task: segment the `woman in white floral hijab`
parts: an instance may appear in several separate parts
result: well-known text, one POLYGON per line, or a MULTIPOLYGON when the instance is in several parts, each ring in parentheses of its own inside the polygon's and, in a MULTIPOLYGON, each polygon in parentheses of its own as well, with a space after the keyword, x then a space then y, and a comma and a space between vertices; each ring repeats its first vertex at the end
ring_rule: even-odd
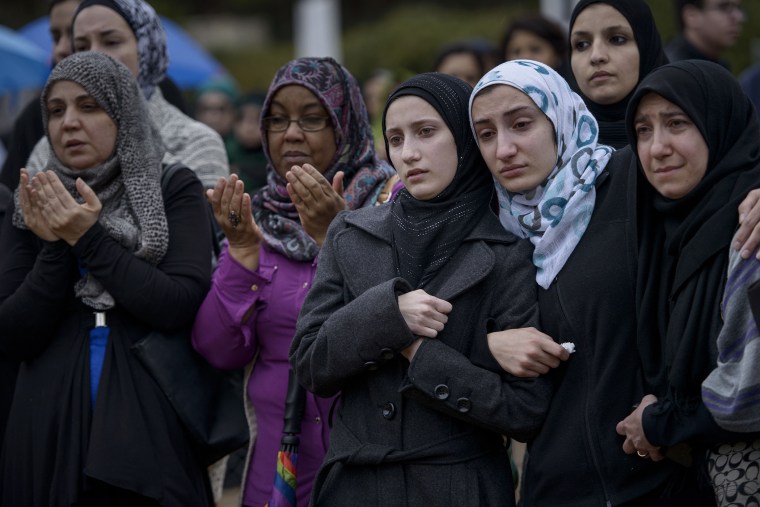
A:
POLYGON ((530 456, 521 481, 523 506, 547 505, 567 507, 585 505, 682 505, 672 498, 679 467, 669 460, 655 464, 642 449, 640 456, 623 454, 615 426, 643 396, 641 366, 636 344, 635 285, 636 248, 635 207, 635 167, 630 149, 616 150, 598 143, 598 124, 581 99, 556 72, 538 62, 519 60, 501 64, 482 78, 475 88, 470 103, 471 122, 477 142, 497 185, 500 220, 506 229, 532 241, 539 286, 540 332, 534 329, 505 331, 489 334, 489 348, 505 370, 519 376, 550 375, 556 388, 544 426, 528 448, 530 456), (570 356, 558 343, 573 342, 576 351, 570 356))

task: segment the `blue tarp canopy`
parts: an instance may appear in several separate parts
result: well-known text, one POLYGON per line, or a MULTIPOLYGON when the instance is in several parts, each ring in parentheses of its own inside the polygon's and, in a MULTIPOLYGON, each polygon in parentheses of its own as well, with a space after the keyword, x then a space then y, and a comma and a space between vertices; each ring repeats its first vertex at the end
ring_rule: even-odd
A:
POLYGON ((40 88, 45 84, 50 68, 48 54, 10 28, 0 25, 0 95, 15 94, 25 90, 40 88))

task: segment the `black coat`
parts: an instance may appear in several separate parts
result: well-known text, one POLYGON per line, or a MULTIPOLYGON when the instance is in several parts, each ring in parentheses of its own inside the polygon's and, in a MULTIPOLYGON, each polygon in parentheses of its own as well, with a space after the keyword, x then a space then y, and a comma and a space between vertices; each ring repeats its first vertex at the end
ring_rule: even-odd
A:
POLYGON ((444 330, 434 339, 424 339, 411 364, 399 353, 415 340, 398 309, 397 296, 413 289, 395 273, 391 240, 391 205, 339 214, 332 224, 320 255, 315 282, 303 305, 290 357, 302 385, 319 395, 342 393, 325 462, 315 482, 311 505, 511 506, 515 503, 511 474, 502 434, 524 439, 533 435, 541 425, 551 395, 546 379, 518 379, 503 372, 487 348, 487 331, 537 325, 537 297, 531 244, 504 232, 496 217, 489 212, 425 288, 427 292, 454 305, 444 330))
POLYGON ((43 242, 30 231, 18 229, 11 224, 11 209, 3 224, 2 235, 5 247, 0 252, 0 353, 22 361, 0 460, 0 504, 4 507, 43 507, 73 504, 95 479, 162 501, 162 505, 179 507, 211 505, 206 469, 197 461, 177 416, 160 389, 128 347, 152 329, 171 331, 190 326, 210 284, 210 249, 197 247, 210 243, 202 185, 190 170, 177 171, 164 198, 169 231, 169 249, 158 266, 153 266, 121 247, 98 222, 72 247, 62 241, 43 242), (94 411, 90 403, 88 336, 94 322, 93 312, 74 296, 73 284, 79 279, 77 259, 81 260, 118 302, 105 316, 111 329, 94 411))
MULTIPOLYGON (((576 344, 576 352, 552 375, 556 388, 547 418, 537 437, 529 444, 523 479, 522 495, 524 507, 575 507, 614 506, 639 500, 656 491, 672 476, 676 466, 668 461, 657 463, 624 453, 622 447, 624 439, 616 433, 616 424, 628 415, 645 394, 636 337, 635 293, 637 252, 635 207, 636 169, 630 148, 614 153, 605 173, 598 179, 596 203, 589 226, 567 262, 548 290, 539 290, 541 329, 559 342, 571 341, 576 344)), ((638 505, 648 505, 649 499, 638 505)))

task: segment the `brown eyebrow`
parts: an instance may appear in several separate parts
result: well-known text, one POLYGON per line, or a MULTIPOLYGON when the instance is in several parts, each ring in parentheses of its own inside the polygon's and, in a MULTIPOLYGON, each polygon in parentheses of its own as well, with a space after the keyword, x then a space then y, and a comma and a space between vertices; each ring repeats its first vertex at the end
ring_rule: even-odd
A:
MULTIPOLYGON (((308 112, 313 109, 324 110, 324 106, 320 102, 316 101, 317 102, 310 102, 303 105, 300 109, 301 113, 308 112)), ((279 101, 273 101, 270 106, 268 115, 271 114, 271 110, 276 106, 282 109, 286 109, 285 105, 284 105, 279 101)), ((329 111, 328 114, 329 117, 329 111)))
MULTIPOLYGON (((502 115, 501 117, 514 116, 527 110, 527 111, 532 112, 532 108, 528 104, 524 105, 520 105, 506 111, 502 115)), ((476 125, 484 124, 489 122, 491 120, 485 119, 481 119, 473 122, 475 126, 476 125)))
MULTIPOLYGON (((632 28, 622 25, 615 25, 607 27, 602 31, 606 34, 612 32, 626 32, 626 34, 634 35, 633 34, 632 28)), ((591 35, 591 33, 587 31, 574 31, 571 33, 571 37, 578 37, 585 36, 587 37, 591 35)))
MULTIPOLYGON (((433 124, 440 125, 443 121, 434 117, 427 118, 423 117, 413 121, 411 124, 412 127, 418 127, 425 124, 433 124)), ((401 130, 401 127, 392 126, 386 129, 385 133, 401 130)))
MULTIPOLYGON (((678 116, 689 116, 685 112, 681 111, 668 110, 662 111, 657 113, 657 116, 661 118, 670 118, 678 116)), ((646 116, 639 114, 634 119, 634 124, 641 122, 646 121, 646 116)))
MULTIPOLYGON (((95 100, 93 99, 95 98, 91 95, 87 93, 84 93, 74 97, 74 102, 80 102, 84 100, 91 99, 95 100)), ((64 102, 63 98, 55 97, 55 96, 50 98, 47 102, 49 104, 57 101, 58 102, 64 102)))
MULTIPOLYGON (((103 37, 108 36, 113 34, 122 35, 121 31, 117 29, 108 29, 99 32, 98 31, 96 35, 99 37, 103 37)), ((87 38, 87 34, 76 37, 75 36, 75 40, 82 40, 87 38)))

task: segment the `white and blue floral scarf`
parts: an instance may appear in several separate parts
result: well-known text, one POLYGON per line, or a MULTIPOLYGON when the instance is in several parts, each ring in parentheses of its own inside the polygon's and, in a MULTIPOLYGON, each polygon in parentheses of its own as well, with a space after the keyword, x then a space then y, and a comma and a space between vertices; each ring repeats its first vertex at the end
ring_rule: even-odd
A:
POLYGON ((604 170, 614 150, 609 146, 598 144, 598 124, 582 100, 559 74, 545 65, 529 60, 513 60, 499 65, 482 77, 475 87, 470 99, 470 123, 475 134, 472 122, 472 102, 479 92, 490 86, 502 84, 512 86, 528 95, 553 124, 556 138, 557 158, 555 166, 546 180, 536 188, 526 192, 509 192, 495 180, 499 205, 499 218, 504 228, 520 237, 530 239, 534 246, 533 262, 537 269, 536 282, 545 289, 549 287, 575 248, 590 222, 596 198, 595 183, 604 170))

